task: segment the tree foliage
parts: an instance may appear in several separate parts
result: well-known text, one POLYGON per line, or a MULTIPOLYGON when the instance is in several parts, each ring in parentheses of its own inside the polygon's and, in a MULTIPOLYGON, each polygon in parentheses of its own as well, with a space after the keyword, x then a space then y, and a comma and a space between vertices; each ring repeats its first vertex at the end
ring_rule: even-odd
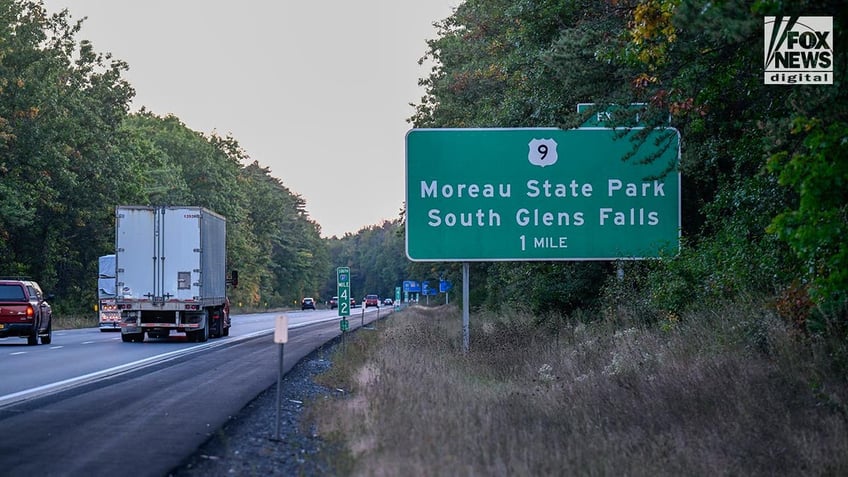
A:
MULTIPOLYGON (((598 60, 599 55, 611 55, 608 51, 597 52, 594 47, 616 37, 612 32, 626 24, 619 7, 602 2, 581 2, 554 0, 536 1, 516 1, 468 0, 457 7, 454 15, 437 24, 440 37, 429 42, 426 58, 435 59, 438 65, 429 76, 421 81, 427 92, 410 120, 415 127, 554 127, 577 121, 576 104, 582 102, 591 102, 609 92, 621 94, 624 72, 598 60)), ((514 265, 505 263, 475 264, 474 277, 485 277, 472 282, 472 295, 478 298, 474 306, 498 307, 516 303, 542 313, 549 311, 565 312, 592 305, 606 273, 598 264, 564 263, 514 265)), ((439 266, 449 270, 456 267, 439 266)))
POLYGON ((0 15, 4 20, 0 34, 0 125, 3 132, 0 148, 0 253, 3 257, 2 273, 37 275, 46 288, 63 294, 71 306, 79 306, 86 302, 85 283, 96 276, 96 260, 113 238, 101 233, 111 214, 93 204, 113 203, 122 198, 112 182, 126 177, 134 164, 115 161, 113 140, 126 114, 134 90, 120 77, 127 64, 94 52, 90 42, 81 42, 78 49, 73 39, 80 24, 69 24, 67 12, 50 17, 38 3, 7 1, 0 2, 0 15))
MULTIPOLYGON (((416 274, 409 271, 404 249, 404 241, 399 220, 385 221, 381 224, 363 227, 355 234, 347 234, 340 238, 334 237, 329 239, 328 245, 330 262, 335 267, 351 267, 350 287, 352 296, 358 300, 368 294, 377 294, 381 297, 393 298, 395 294, 395 287, 401 286, 402 281, 406 279, 420 279, 416 274)), ((335 269, 326 279, 318 295, 326 299, 337 294, 337 288, 335 269)))
POLYGON ((58 298, 54 301, 59 312, 78 312, 90 307, 95 299, 98 256, 114 252, 114 211, 116 205, 189 205, 206 207, 227 217, 229 269, 239 269, 242 286, 232 294, 235 303, 247 306, 279 306, 297 301, 305 292, 315 293, 329 272, 327 245, 320 237, 320 226, 309 218, 304 201, 245 153, 234 138, 208 135, 191 130, 174 116, 161 117, 143 109, 130 115, 128 107, 135 91, 121 76, 129 65, 106 54, 97 53, 90 42, 76 39, 81 23, 72 21, 68 10, 49 16, 38 1, 0 0, 0 153, 0 275, 31 275, 58 298))
MULTIPOLYGON (((650 267, 629 267, 643 275, 643 285, 660 305, 674 313, 706 303, 703 299, 744 294, 773 295, 797 282, 807 283, 818 302, 845 306, 848 275, 845 271, 846 181, 846 92, 840 86, 848 73, 846 65, 848 10, 842 0, 785 2, 763 0, 751 3, 698 0, 468 0, 458 6, 452 16, 438 23, 439 37, 430 41, 425 58, 437 61, 432 73, 420 82, 427 90, 410 121, 417 127, 577 127, 585 118, 575 112, 576 103, 587 102, 599 105, 644 103, 643 119, 658 128, 670 121, 682 135, 683 223, 684 253, 650 267), (763 32, 765 15, 830 15, 834 19, 835 83, 830 86, 773 86, 763 84, 763 32)), ((489 279, 480 300, 485 303, 518 303, 523 293, 536 311, 573 309, 594 302, 598 293, 597 280, 568 279, 572 287, 546 287, 547 295, 535 293, 537 283, 562 283, 553 278, 583 275, 570 269, 586 265, 554 264, 485 265, 489 279)), ((598 275, 609 275, 613 268, 597 267, 598 275)))
POLYGON ((797 118, 793 132, 805 135, 803 149, 790 157, 784 152, 773 155, 770 164, 772 169, 779 172, 780 183, 799 191, 798 206, 783 212, 774 218, 768 229, 790 245, 804 264, 809 266, 813 285, 812 294, 819 302, 844 303, 848 300, 848 242, 844 239, 848 233, 848 124, 841 122, 823 125, 821 120, 797 118))

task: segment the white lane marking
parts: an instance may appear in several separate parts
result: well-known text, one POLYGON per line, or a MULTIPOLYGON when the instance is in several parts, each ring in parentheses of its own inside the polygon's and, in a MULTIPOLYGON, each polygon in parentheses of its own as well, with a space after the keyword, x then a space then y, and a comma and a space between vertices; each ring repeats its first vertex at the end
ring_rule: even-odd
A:
MULTIPOLYGON (((246 340, 275 332, 274 328, 268 328, 225 340, 218 340, 154 356, 95 372, 5 395, 0 397, 0 408, 22 401, 72 388, 78 386, 124 373, 138 370, 146 367, 175 359, 182 356, 191 354, 213 348, 246 340)), ((317 323, 340 319, 338 317, 318 320, 290 325, 289 329, 295 329, 317 323)), ((16 354, 25 354, 26 352, 13 353, 16 354)))
POLYGON ((22 351, 20 352, 14 352, 9 354, 13 356, 16 355, 20 355, 28 353, 26 351, 22 351))
POLYGON ((99 371, 9 394, 0 397, 0 408, 14 403, 71 388, 124 373, 134 371, 149 366, 175 359, 182 356, 191 354, 216 347, 233 343, 272 333, 274 329, 268 329, 255 332, 233 339, 211 342, 150 357, 99 371))

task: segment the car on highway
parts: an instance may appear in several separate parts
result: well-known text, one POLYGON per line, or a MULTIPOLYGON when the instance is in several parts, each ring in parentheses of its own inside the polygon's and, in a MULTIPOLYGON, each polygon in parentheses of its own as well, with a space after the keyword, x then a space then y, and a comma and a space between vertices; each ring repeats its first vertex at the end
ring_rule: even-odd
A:
POLYGON ((393 304, 393 300, 390 298, 386 298, 383 300, 383 304, 387 306, 392 306, 393 304))
POLYGON ((352 308, 356 307, 356 302, 355 298, 351 297, 350 300, 350 307, 352 308))
POLYGON ((337 296, 333 296, 328 302, 329 306, 330 309, 334 309, 338 308, 338 298, 337 296))
POLYGON ((378 295, 374 294, 370 294, 365 296, 364 304, 365 308, 372 307, 378 307, 378 309, 380 305, 380 301, 378 295))
POLYGON ((14 279, 0 279, 0 337, 8 337, 12 336, 26 338, 28 345, 37 345, 39 340, 44 344, 50 344, 52 340, 52 309, 38 283, 30 280, 14 279))
POLYGON ((306 297, 302 299, 301 308, 303 310, 310 309, 315 310, 315 302, 313 298, 309 297, 306 297))

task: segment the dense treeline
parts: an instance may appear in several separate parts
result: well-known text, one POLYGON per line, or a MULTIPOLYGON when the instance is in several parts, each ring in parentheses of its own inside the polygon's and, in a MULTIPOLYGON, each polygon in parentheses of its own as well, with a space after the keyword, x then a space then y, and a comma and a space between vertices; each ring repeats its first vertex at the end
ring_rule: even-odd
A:
MULTIPOLYGON (((395 297, 395 287, 401 286, 401 281, 407 278, 406 271, 408 263, 405 256, 403 236, 398 220, 386 221, 382 224, 364 227, 355 234, 347 234, 343 237, 328 239, 329 253, 333 267, 346 266, 351 268, 351 295, 359 301, 367 294, 377 294, 381 297, 395 297)), ((337 285, 335 270, 326 279, 321 289, 323 301, 335 294, 337 285)))
POLYGON ((40 2, 0 0, 0 44, 0 275, 22 275, 36 278, 48 292, 55 294, 54 306, 61 313, 90 310, 95 297, 98 256, 114 252, 114 207, 119 204, 194 205, 207 207, 225 216, 228 222, 228 268, 240 270, 241 285, 233 294, 234 302, 247 306, 281 306, 299 300, 302 295, 318 293, 331 269, 328 242, 320 237, 320 226, 309 218, 304 200, 243 151, 235 139, 191 131, 176 116, 161 117, 145 110, 129 113, 134 90, 121 76, 129 67, 125 62, 95 51, 93 44, 76 38, 82 22, 73 22, 70 11, 48 16, 40 2))
POLYGON ((437 24, 439 36, 430 41, 427 56, 438 64, 422 83, 427 89, 410 121, 417 127, 577 127, 587 116, 576 113, 577 103, 616 104, 645 103, 642 118, 659 127, 669 120, 682 134, 682 158, 679 166, 683 181, 683 252, 676 258, 655 262, 625 263, 625 280, 614 280, 614 263, 545 263, 475 264, 472 268, 472 305, 498 307, 507 304, 529 304, 534 312, 566 312, 593 307, 625 293, 635 295, 650 308, 675 318, 690 309, 744 297, 772 300, 787 317, 809 326, 844 321, 848 276, 848 186, 848 102, 843 84, 848 75, 848 9, 845 1, 739 2, 696 0, 468 0, 459 5, 452 16, 437 24), (833 16, 834 84, 813 86, 775 86, 763 84, 764 19, 768 15, 833 16))

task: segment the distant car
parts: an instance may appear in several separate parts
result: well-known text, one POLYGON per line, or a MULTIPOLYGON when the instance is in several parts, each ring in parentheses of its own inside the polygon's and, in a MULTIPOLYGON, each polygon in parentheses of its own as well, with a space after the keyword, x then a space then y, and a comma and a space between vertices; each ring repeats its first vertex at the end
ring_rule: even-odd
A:
POLYGON ((350 307, 353 308, 356 306, 356 302, 355 298, 351 297, 350 300, 350 307))
POLYGON ((364 305, 366 308, 371 307, 377 307, 379 308, 380 303, 378 295, 374 294, 370 294, 365 296, 364 305))
POLYGON ((393 301, 391 298, 387 298, 383 300, 383 304, 387 306, 391 306, 393 305, 393 301))
POLYGON ((2 279, 0 283, 0 337, 6 337, 13 336, 26 338, 28 345, 37 345, 39 340, 44 344, 50 344, 52 340, 52 309, 40 287, 36 282, 28 280, 2 279))
POLYGON ((301 310, 310 309, 315 310, 315 303, 314 299, 310 297, 305 297, 307 298, 303 298, 301 305, 301 310))
POLYGON ((336 296, 334 296, 328 301, 330 309, 334 309, 338 308, 338 297, 336 296))

